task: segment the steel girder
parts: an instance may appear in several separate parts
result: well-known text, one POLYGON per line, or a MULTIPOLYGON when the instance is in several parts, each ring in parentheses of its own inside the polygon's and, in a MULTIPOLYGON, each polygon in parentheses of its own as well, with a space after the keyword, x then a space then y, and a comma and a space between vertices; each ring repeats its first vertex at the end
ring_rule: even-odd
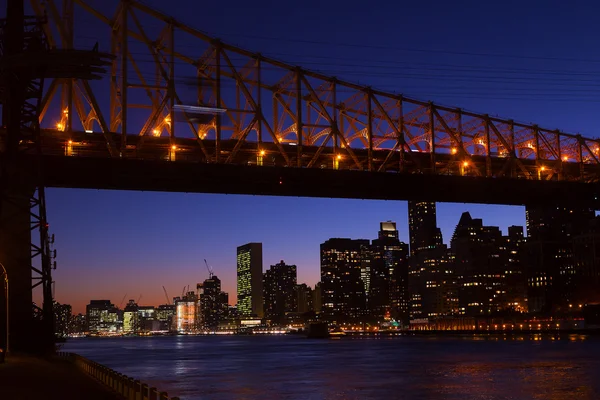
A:
MULTIPOLYGON (((331 168, 516 178, 581 181, 597 181, 600 173, 600 141, 510 120, 439 105, 373 89, 290 65, 222 42, 136 1, 121 0, 112 14, 94 8, 85 0, 64 1, 62 17, 52 0, 48 0, 49 18, 57 27, 47 31, 60 33, 49 42, 69 48, 72 44, 72 27, 64 25, 80 12, 92 15, 106 27, 106 38, 115 57, 111 71, 109 104, 101 107, 90 85, 74 80, 52 82, 43 101, 41 120, 49 130, 45 133, 71 155, 116 156, 132 158, 159 158, 208 162, 290 166, 306 168, 331 168), (227 109, 200 122, 186 115, 176 115, 175 106, 184 102, 182 93, 191 87, 194 91, 194 105, 227 109), (48 116, 48 106, 60 92, 62 115, 48 116), (106 152, 87 152, 90 142, 104 140, 106 152), (78 131, 95 131, 95 126, 101 132, 74 140, 78 131), (148 31, 148 22, 162 29, 148 31), (57 88, 68 84, 67 94, 57 88), (65 143, 72 140, 70 153, 65 143)), ((30 0, 34 8, 40 12, 39 0, 30 0)))
POLYGON ((39 115, 44 79, 35 68, 17 67, 29 55, 47 51, 47 42, 41 27, 45 21, 37 19, 25 17, 20 28, 18 22, 11 26, 7 20, 0 21, 0 40, 5 46, 0 53, 2 62, 0 72, 3 90, 4 120, 7 129, 0 134, 0 162, 1 166, 0 179, 0 224, 3 229, 15 228, 11 232, 15 237, 30 243, 30 262, 29 266, 9 265, 11 272, 17 274, 21 268, 31 268, 32 290, 41 286, 41 308, 33 302, 33 311, 30 318, 39 317, 39 326, 30 326, 38 335, 36 343, 30 343, 31 349, 47 351, 52 345, 54 317, 53 309, 52 272, 53 267, 46 215, 46 206, 41 159, 41 147, 39 115), (29 169, 16 168, 18 160, 29 155, 37 155, 36 164, 29 169), (12 225, 20 215, 29 215, 31 224, 20 226, 12 225), (20 29, 22 36, 19 41, 9 44, 11 35, 15 35, 15 28, 20 29), (34 231, 40 232, 37 239, 31 238, 34 231), (4 205, 9 211, 3 210, 4 205))

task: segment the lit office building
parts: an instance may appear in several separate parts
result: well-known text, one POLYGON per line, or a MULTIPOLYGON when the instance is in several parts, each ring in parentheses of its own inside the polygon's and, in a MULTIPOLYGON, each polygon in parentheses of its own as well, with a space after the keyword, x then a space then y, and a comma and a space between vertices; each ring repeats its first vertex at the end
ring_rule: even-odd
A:
POLYGON ((82 334, 86 332, 87 332, 87 325, 86 316, 83 314, 76 314, 78 315, 73 315, 71 320, 70 327, 70 333, 77 334, 82 334))
POLYGON ((454 254, 444 245, 438 245, 434 247, 417 251, 411 262, 410 276, 409 280, 410 284, 409 291, 412 297, 411 308, 411 319, 429 321, 458 314, 457 286, 454 271, 454 254))
POLYGON ((526 207, 527 235, 527 243, 524 247, 523 260, 527 267, 526 271, 528 287, 528 306, 530 312, 548 312, 560 310, 569 310, 572 305, 572 292, 571 285, 575 262, 573 251, 574 242, 588 231, 589 223, 594 217, 594 211, 590 209, 582 209, 563 207, 526 207))
POLYGON ((120 332, 122 328, 122 321, 119 310, 108 300, 91 300, 89 304, 86 307, 86 317, 88 324, 88 331, 94 333, 113 333, 120 332))
POLYGON ((255 317, 262 318, 263 314, 263 291, 262 280, 263 276, 262 269, 262 243, 249 243, 237 248, 237 298, 238 303, 237 307, 238 313, 241 317, 255 317))
POLYGON ((176 309, 175 305, 167 304, 161 305, 156 309, 156 319, 159 323, 159 331, 167 331, 171 330, 176 309))
POLYGON ((202 285, 201 292, 199 292, 199 297, 201 321, 200 325, 202 328, 214 330, 218 327, 220 322, 224 320, 226 316, 228 307, 228 297, 226 293, 222 292, 220 279, 215 275, 211 275, 211 277, 205 280, 202 285))
POLYGON ((508 236, 504 237, 498 227, 484 226, 481 219, 473 219, 467 211, 461 217, 452 239, 451 246, 456 258, 455 262, 458 285, 459 312, 467 316, 487 315, 499 311, 517 311, 521 312, 526 310, 525 299, 523 290, 525 282, 524 276, 521 272, 520 253, 520 248, 524 240, 522 230, 517 227, 511 227, 508 236))
POLYGON ((296 290, 297 280, 297 269, 296 265, 286 265, 283 260, 279 263, 271 266, 265 273, 263 279, 264 301, 264 317, 273 323, 280 324, 285 323, 286 314, 297 311, 297 294, 296 290))
POLYGON ((314 311, 313 302, 313 291, 311 287, 304 283, 302 284, 298 284, 295 289, 296 293, 297 305, 297 312, 301 314, 310 312, 314 311))
POLYGON ((400 241, 395 222, 388 221, 380 223, 380 230, 377 239, 373 240, 367 255, 370 261, 370 270, 369 289, 367 293, 367 303, 370 316, 379 321, 385 318, 390 318, 408 323, 409 313, 408 272, 408 245, 400 241))
POLYGON ((58 337, 65 337, 69 335, 71 327, 72 311, 72 307, 67 304, 61 304, 55 301, 53 304, 55 321, 54 324, 55 335, 58 337))
POLYGON ((573 237, 573 256, 572 267, 565 272, 566 277, 564 286, 565 294, 565 300, 570 310, 579 309, 587 304, 600 304, 600 217, 596 217, 589 221, 587 228, 580 234, 573 237))
POLYGON ((127 334, 134 333, 138 332, 139 328, 138 306, 133 299, 130 299, 127 305, 125 306, 123 314, 123 332, 127 334))
POLYGON ((160 323, 156 320, 155 315, 156 310, 154 306, 139 306, 138 310, 139 332, 154 332, 160 330, 160 323))
POLYGON ((318 314, 322 312, 322 286, 321 282, 319 282, 315 284, 315 288, 312 292, 312 303, 313 309, 316 314, 318 314))
POLYGON ((183 298, 175 297, 175 309, 174 328, 177 333, 193 333, 197 331, 197 310, 198 296, 193 292, 188 292, 183 298))
POLYGON ((436 214, 436 202, 412 201, 408 201, 409 223, 410 255, 412 256, 419 250, 433 248, 442 244, 442 239, 441 230, 437 227, 436 214))
POLYGON ((436 215, 436 204, 432 202, 423 202, 409 201, 408 205, 409 219, 410 254, 408 278, 409 296, 409 312, 411 321, 424 321, 452 315, 457 311, 458 301, 456 294, 454 274, 454 256, 443 243, 441 232, 437 226, 436 215))
POLYGON ((324 317, 327 321, 337 323, 363 320, 366 314, 366 303, 364 282, 361 278, 361 270, 363 258, 363 250, 369 246, 369 240, 356 240, 340 238, 334 238, 328 240, 320 245, 321 261, 321 284, 322 310, 324 317))
POLYGON ((522 226, 510 226, 508 229, 508 234, 505 238, 505 244, 507 255, 507 267, 505 271, 506 277, 506 303, 503 307, 522 313, 528 312, 527 285, 527 277, 523 260, 523 253, 526 242, 524 235, 524 231, 522 226))

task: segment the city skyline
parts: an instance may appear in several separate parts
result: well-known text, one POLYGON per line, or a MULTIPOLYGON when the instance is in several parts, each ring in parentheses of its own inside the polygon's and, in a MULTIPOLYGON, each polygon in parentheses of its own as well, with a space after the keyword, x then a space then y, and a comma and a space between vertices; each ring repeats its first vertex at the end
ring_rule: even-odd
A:
MULTIPOLYGON (((584 55, 595 45, 593 13, 564 4, 528 3, 498 8, 491 14, 487 4, 474 2, 464 7, 453 7, 446 4, 389 4, 373 11, 378 17, 365 20, 363 6, 354 7, 348 2, 345 7, 315 2, 290 4, 287 9, 273 9, 268 1, 251 5, 240 1, 233 1, 226 17, 219 3, 204 3, 202 22, 197 22, 187 10, 194 9, 193 2, 182 1, 182 7, 167 10, 176 19, 249 50, 352 81, 470 110, 489 113, 592 137, 596 135, 596 100, 589 84, 597 69, 597 60, 584 55), (398 41, 398 19, 401 13, 404 32, 422 32, 398 41), (474 36, 470 24, 456 21, 477 21, 485 14, 487 19, 474 36), (313 19, 310 30, 299 31, 289 29, 290 24, 298 26, 313 19), (276 18, 261 18, 266 12, 275 13, 276 18), (562 30, 548 30, 547 26, 562 26, 562 30)), ((204 280, 208 275, 203 264, 204 257, 212 265, 235 303, 235 246, 259 240, 265 245, 263 269, 282 260, 298 265, 298 280, 313 285, 318 279, 318 244, 331 237, 374 239, 379 221, 396 220, 401 240, 408 243, 407 202, 392 202, 162 193, 81 191, 65 189, 48 189, 48 214, 51 230, 57 237, 58 268, 54 273, 57 299, 73 304, 75 310, 82 309, 84 296, 91 292, 111 297, 116 303, 124 296, 160 303, 163 283, 172 297, 180 293, 182 286, 204 280), (216 217, 235 212, 242 219, 241 209, 251 216, 260 211, 238 234, 235 222, 227 223, 236 236, 230 240, 231 231, 212 232, 229 243, 225 246, 204 236, 203 229, 213 229, 220 224, 216 217), (268 225, 276 240, 265 240, 271 235, 259 233, 272 211, 279 212, 287 225, 301 232, 283 241, 281 225, 274 221, 268 225), (212 210, 193 219, 200 208, 212 210), (301 243, 300 250, 291 248, 294 241, 301 243), (119 259, 110 254, 122 253, 119 259)), ((488 225, 499 226, 505 234, 508 225, 525 225, 524 207, 438 204, 438 223, 446 244, 463 211, 469 211, 488 225)), ((89 48, 106 36, 106 32, 93 31, 93 19, 89 16, 74 39, 76 47, 89 48)), ((164 2, 148 0, 148 5, 164 11, 164 2)), ((100 103, 110 94, 106 91, 98 93, 100 103)), ((100 49, 107 50, 110 43, 102 43, 100 49)), ((107 2, 98 7, 113 7, 107 2)))
MULTIPOLYGON (((82 312, 90 298, 106 298, 118 304, 127 293, 125 301, 143 296, 139 304, 164 304, 165 299, 162 286, 166 287, 170 298, 180 295, 183 285, 193 287, 209 276, 203 260, 206 259, 223 283, 223 291, 230 293, 229 304, 236 304, 236 248, 246 243, 263 242, 263 273, 271 265, 284 261, 298 266, 298 281, 314 287, 320 278, 319 245, 331 237, 376 240, 380 222, 392 220, 397 223, 400 240, 408 244, 408 211, 406 202, 217 195, 120 192, 50 189, 48 193, 48 209, 51 230, 57 237, 58 267, 53 276, 56 282, 55 295, 58 302, 72 304, 74 313, 82 312), (107 198, 123 204, 125 230, 109 228, 120 226, 117 214, 100 218, 100 213, 89 210, 101 210, 107 198), (172 213, 143 214, 157 196, 176 200, 172 213), (307 215, 301 225, 292 214, 272 215, 272 203, 282 208, 314 209, 313 215, 307 215), (196 204, 210 204, 216 200, 223 208, 232 210, 226 223, 208 209, 196 204), (65 211, 55 205, 55 201, 65 197, 67 191, 72 199, 71 207, 65 211), (89 231, 87 236, 76 235, 82 225, 98 225, 89 231), (294 224, 296 232, 290 230, 286 236, 279 231, 282 224, 294 224), (243 221, 244 210, 243 204, 254 210, 252 216, 243 221), (185 215, 198 213, 198 220, 185 220, 185 215), (195 225, 198 229, 191 238, 190 232, 195 225), (239 208, 239 221, 233 210, 239 208), (151 231, 151 225, 163 228, 151 231), (133 235, 130 231, 140 231, 141 235, 133 235), (82 267, 81 259, 89 262, 82 267), (355 218, 348 217, 348 209, 355 218)), ((487 225, 499 226, 504 233, 510 225, 525 226, 525 209, 520 207, 438 203, 437 221, 442 231, 444 243, 448 243, 462 212, 468 210, 475 217, 482 217, 487 225)))

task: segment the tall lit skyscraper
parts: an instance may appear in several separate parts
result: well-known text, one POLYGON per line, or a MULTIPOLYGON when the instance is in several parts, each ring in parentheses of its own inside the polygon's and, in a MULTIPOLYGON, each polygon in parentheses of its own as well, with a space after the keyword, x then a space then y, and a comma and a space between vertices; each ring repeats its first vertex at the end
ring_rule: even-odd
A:
POLYGON ((217 328, 220 322, 224 319, 225 315, 224 311, 226 304, 222 304, 227 295, 221 291, 221 281, 216 275, 212 275, 204 281, 199 291, 199 314, 201 315, 199 325, 204 328, 213 329, 217 328))
POLYGON ((377 239, 373 240, 370 250, 370 275, 368 299, 369 314, 379 320, 388 315, 392 318, 408 323, 409 300, 408 289, 408 245, 400 241, 395 222, 388 221, 380 223, 380 230, 377 239))
POLYGON ((297 269, 296 265, 286 265, 283 260, 280 263, 273 265, 265 272, 263 280, 264 298, 264 309, 265 317, 276 323, 284 323, 286 314, 297 311, 297 294, 296 290, 297 280, 297 269))
POLYGON ((365 287, 361 275, 361 271, 364 249, 369 247, 370 241, 334 238, 322 243, 320 247, 321 253, 321 283, 322 309, 325 319, 331 322, 352 321, 357 321, 362 319, 366 313, 365 287))
POLYGON ((455 257, 456 274, 458 278, 459 313, 467 316, 488 315, 492 313, 505 310, 507 301, 506 296, 507 288, 508 254, 505 241, 499 228, 490 226, 484 226, 482 219, 473 219, 469 212, 464 212, 457 225, 451 241, 451 247, 455 257))
POLYGON ((410 319, 420 319, 443 315, 451 306, 446 299, 454 299, 454 296, 450 295, 446 285, 439 284, 448 281, 447 272, 452 270, 448 265, 450 257, 442 239, 441 230, 437 227, 435 202, 417 201, 408 201, 410 249, 409 278, 410 319), (435 296, 433 301, 430 291, 435 288, 435 296), (434 309, 430 306, 435 303, 434 309))
POLYGON ((572 308, 572 290, 571 286, 574 270, 573 243, 575 238, 587 231, 590 222, 594 217, 594 210, 582 208, 547 206, 545 207, 526 207, 527 235, 527 242, 524 248, 523 259, 527 268, 526 272, 528 281, 528 304, 530 312, 547 312, 572 308))
POLYGON ((238 304, 237 308, 239 316, 246 317, 256 316, 262 319, 263 315, 263 284, 262 261, 262 243, 249 243, 237 248, 237 292, 238 304))
POLYGON ((436 216, 436 202, 408 201, 409 224, 410 253, 412 257, 418 250, 422 249, 433 248, 442 244, 442 239, 441 230, 437 227, 436 216))
POLYGON ((59 337, 65 337, 69 335, 72 316, 72 307, 67 304, 61 304, 55 301, 53 302, 54 316, 54 330, 55 334, 59 337))
POLYGON ((130 299, 127 305, 125 306, 123 315, 123 333, 136 333, 139 329, 138 306, 133 299, 130 299))

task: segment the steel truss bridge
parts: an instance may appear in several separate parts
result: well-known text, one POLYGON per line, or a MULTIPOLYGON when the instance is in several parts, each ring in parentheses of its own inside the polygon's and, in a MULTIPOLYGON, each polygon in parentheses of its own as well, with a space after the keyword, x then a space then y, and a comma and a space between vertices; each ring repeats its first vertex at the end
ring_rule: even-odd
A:
MULTIPOLYGON (((30 119, 21 124, 23 131, 34 128, 36 135, 15 134, 3 123, 0 139, 15 143, 19 156, 10 159, 6 168, 31 177, 32 188, 63 187, 257 194, 444 201, 507 204, 573 204, 600 209, 600 140, 392 94, 318 73, 224 43, 135 0, 96 2, 102 9, 85 0, 27 0, 50 50, 74 53, 75 23, 80 19, 96 21, 95 33, 105 39, 98 44, 112 54, 105 79, 94 82, 104 65, 97 64, 84 74, 73 66, 57 68, 38 86, 39 98, 29 110, 30 119)), ((41 229, 47 227, 43 210, 41 229)), ((46 243, 47 232, 42 232, 42 243, 46 243)), ((5 146, 0 153, 7 160, 5 146)))

